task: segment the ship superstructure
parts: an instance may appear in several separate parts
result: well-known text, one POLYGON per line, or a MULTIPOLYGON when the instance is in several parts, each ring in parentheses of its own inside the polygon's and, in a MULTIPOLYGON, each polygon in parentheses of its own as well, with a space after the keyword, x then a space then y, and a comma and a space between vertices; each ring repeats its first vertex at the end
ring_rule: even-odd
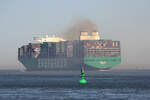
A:
POLYGON ((59 37, 48 37, 48 36, 40 38, 39 37, 33 38, 39 42, 40 43, 30 43, 27 45, 23 45, 22 47, 18 48, 18 58, 21 63, 28 69, 26 70, 60 70, 79 69, 83 66, 84 66, 88 69, 109 69, 116 65, 121 63, 120 46, 120 41, 108 40, 100 39, 100 34, 96 31, 90 32, 86 32, 82 31, 80 35, 78 40, 69 41, 59 37))
POLYGON ((66 40, 60 37, 56 37, 55 35, 51 36, 47 35, 42 36, 34 37, 33 39, 39 42, 39 43, 48 42, 61 42, 66 41, 66 40))

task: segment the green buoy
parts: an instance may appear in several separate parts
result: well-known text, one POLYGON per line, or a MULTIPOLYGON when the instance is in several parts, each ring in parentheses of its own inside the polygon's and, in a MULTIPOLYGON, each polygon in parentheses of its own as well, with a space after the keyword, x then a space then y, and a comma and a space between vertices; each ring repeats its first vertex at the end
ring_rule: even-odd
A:
POLYGON ((85 79, 85 72, 83 68, 81 70, 81 80, 78 82, 81 84, 86 84, 87 82, 85 79))

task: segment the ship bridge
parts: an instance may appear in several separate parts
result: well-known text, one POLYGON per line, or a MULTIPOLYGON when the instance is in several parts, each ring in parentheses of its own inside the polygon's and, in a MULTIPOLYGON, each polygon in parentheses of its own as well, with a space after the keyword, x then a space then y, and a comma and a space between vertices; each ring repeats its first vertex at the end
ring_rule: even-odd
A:
POLYGON ((100 40, 99 32, 95 31, 93 32, 89 35, 89 33, 87 32, 81 32, 80 35, 80 40, 100 40))

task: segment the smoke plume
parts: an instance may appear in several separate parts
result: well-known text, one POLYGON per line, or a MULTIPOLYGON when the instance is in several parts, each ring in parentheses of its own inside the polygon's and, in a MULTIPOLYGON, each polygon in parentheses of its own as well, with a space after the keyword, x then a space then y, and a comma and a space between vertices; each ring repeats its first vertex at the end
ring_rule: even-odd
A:
POLYGON ((71 27, 67 29, 67 30, 63 35, 63 37, 67 40, 78 40, 80 35, 80 32, 83 31, 90 31, 88 32, 93 31, 98 31, 98 26, 92 22, 92 21, 88 19, 83 19, 85 20, 81 20, 77 21, 71 25, 71 27))

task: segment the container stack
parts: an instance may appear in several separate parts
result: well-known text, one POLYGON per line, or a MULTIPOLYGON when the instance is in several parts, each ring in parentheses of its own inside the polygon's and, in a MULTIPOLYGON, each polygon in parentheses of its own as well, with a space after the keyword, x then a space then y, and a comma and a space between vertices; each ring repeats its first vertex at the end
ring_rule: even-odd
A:
POLYGON ((63 57, 67 55, 66 52, 66 48, 67 50, 66 46, 66 42, 57 42, 56 45, 56 56, 59 57, 63 57))
POLYGON ((66 48, 67 46, 66 51, 66 56, 69 57, 73 57, 73 42, 71 41, 67 41, 66 44, 66 48))
POLYGON ((97 57, 110 56, 120 56, 120 43, 119 41, 105 40, 86 40, 82 41, 76 40, 76 41, 55 42, 45 42, 42 44, 33 44, 29 43, 29 45, 22 46, 22 47, 18 49, 18 56, 21 57, 25 57, 38 58, 36 57, 43 58, 47 58, 64 57, 84 57, 82 56, 88 57, 93 56, 97 57))
POLYGON ((105 40, 96 40, 98 41, 86 40, 88 41, 83 41, 84 49, 84 56, 88 57, 93 56, 97 57, 110 56, 120 56, 120 48, 119 43, 120 45, 119 41, 105 40))

